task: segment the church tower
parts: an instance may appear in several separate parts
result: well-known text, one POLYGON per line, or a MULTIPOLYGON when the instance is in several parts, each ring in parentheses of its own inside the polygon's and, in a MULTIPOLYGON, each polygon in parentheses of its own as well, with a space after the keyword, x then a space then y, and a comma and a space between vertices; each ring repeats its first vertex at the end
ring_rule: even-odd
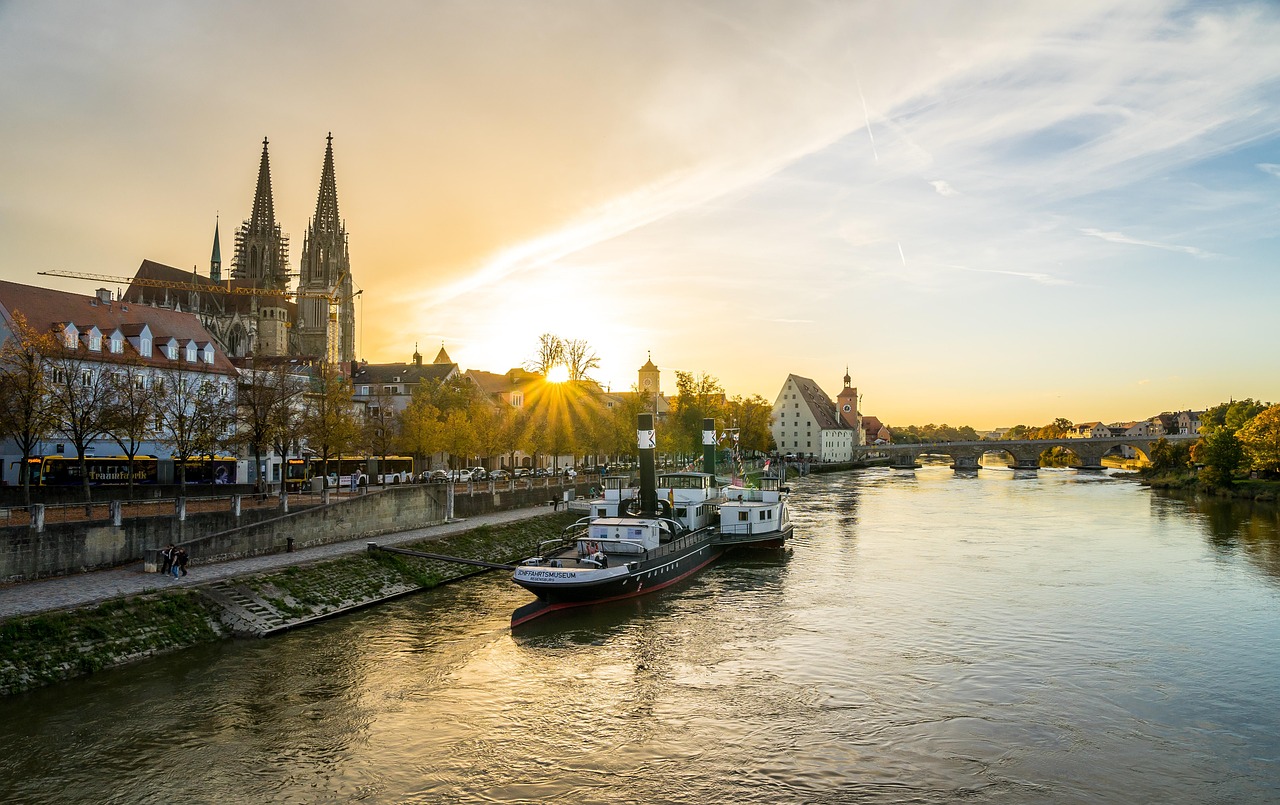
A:
POLYGON ((854 445, 865 445, 865 437, 862 427, 862 418, 858 408, 858 396, 856 387, 851 387, 851 377, 847 366, 846 373, 843 379, 843 388, 837 397, 836 404, 842 423, 846 426, 854 430, 854 445))
POLYGON ((655 395, 660 394, 660 371, 658 367, 652 363, 651 354, 646 362, 638 371, 638 389, 642 394, 655 395))
MULTIPOLYGON (((232 277, 247 286, 282 291, 288 288, 288 240, 275 219, 269 167, 268 142, 264 137, 252 214, 237 231, 232 277)), ((257 335, 253 353, 263 356, 282 356, 288 353, 288 312, 284 296, 276 295, 255 296, 251 314, 257 319, 257 335)))
POLYGON ((330 361, 349 362, 355 359, 355 324, 354 297, 345 226, 339 215, 331 133, 327 139, 316 209, 306 233, 300 263, 297 330, 299 350, 304 354, 322 356, 330 361))
POLYGON ((217 219, 215 221, 215 231, 210 266, 210 278, 213 282, 218 283, 222 282, 221 271, 221 263, 219 233, 219 223, 217 219))

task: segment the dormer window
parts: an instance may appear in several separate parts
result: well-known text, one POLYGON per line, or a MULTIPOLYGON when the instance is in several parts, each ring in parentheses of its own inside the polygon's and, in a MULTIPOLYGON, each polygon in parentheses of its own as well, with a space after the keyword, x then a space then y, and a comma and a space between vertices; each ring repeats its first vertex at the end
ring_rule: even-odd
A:
POLYGON ((152 349, 152 342, 150 338, 143 337, 139 339, 138 349, 139 353, 142 357, 152 357, 153 350, 152 349))
POLYGON ((197 361, 197 349, 194 341, 189 341, 186 346, 185 353, 185 359, 187 362, 194 363, 197 361))
POLYGON ((63 329, 63 343, 65 348, 73 350, 77 348, 79 337, 79 331, 73 323, 66 323, 63 329))
POLYGON ((101 333, 95 325, 85 332, 88 348, 91 352, 101 352, 101 333))
POLYGON ((205 343, 202 348, 202 360, 207 364, 211 365, 214 363, 215 353, 214 346, 210 343, 205 343))
POLYGON ((124 339, 123 334, 118 330, 114 330, 109 337, 109 349, 112 354, 123 354, 123 349, 124 339))

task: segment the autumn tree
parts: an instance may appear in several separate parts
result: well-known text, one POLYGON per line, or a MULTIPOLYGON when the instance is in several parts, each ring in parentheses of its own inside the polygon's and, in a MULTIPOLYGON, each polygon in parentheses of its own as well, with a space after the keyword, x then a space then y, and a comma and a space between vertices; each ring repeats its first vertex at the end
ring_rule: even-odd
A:
POLYGON ((1224 426, 1212 426, 1202 429, 1203 435, 1192 450, 1195 461, 1204 465, 1200 473, 1200 480, 1211 487, 1230 487, 1234 482, 1235 473, 1245 461, 1246 457, 1240 441, 1232 430, 1224 426))
POLYGON ((461 458, 465 465, 465 461, 476 453, 477 446, 476 435, 466 411, 462 410, 451 410, 445 416, 441 431, 441 445, 443 450, 449 454, 451 467, 455 465, 454 458, 461 458))
POLYGON ((352 387, 347 378, 332 364, 324 364, 317 369, 309 391, 306 395, 301 424, 301 437, 321 459, 321 473, 328 477, 328 460, 339 456, 356 442, 360 433, 360 426, 354 410, 352 387))
POLYGON ((738 428, 738 450, 745 452, 771 453, 775 447, 770 427, 772 416, 772 405, 758 394, 747 398, 738 395, 731 399, 725 407, 726 426, 738 428))
POLYGON ((702 449, 701 438, 703 418, 718 419, 720 425, 724 425, 725 404, 724 391, 717 378, 704 373, 695 374, 676 370, 677 397, 669 419, 673 440, 670 448, 682 453, 700 453, 702 449))
POLYGON ((469 409, 469 419, 475 438, 475 443, 478 454, 484 459, 489 459, 503 450, 505 437, 504 430, 504 408, 510 409, 505 405, 496 405, 483 400, 476 400, 469 409))
POLYGON ((1274 405, 1258 413, 1236 433, 1253 470, 1272 475, 1280 472, 1280 405, 1274 405))
POLYGON ((58 347, 53 334, 36 332, 20 312, 13 312, 11 330, 0 346, 0 435, 13 439, 22 454, 20 477, 25 505, 30 505, 30 459, 53 425, 51 410, 48 404, 49 385, 48 364, 45 356, 58 347))
POLYGON ((399 415, 399 426, 400 444, 405 451, 414 456, 416 466, 421 470, 426 470, 425 459, 435 453, 443 450, 443 427, 440 410, 432 403, 430 391, 424 386, 415 389, 408 405, 399 415))
POLYGON ((552 367, 565 364, 565 343, 560 337, 550 333, 543 333, 539 338, 537 349, 534 356, 525 362, 525 368, 529 371, 546 376, 552 367))
POLYGON ((599 368, 600 360, 596 353, 585 339, 569 339, 563 341, 562 352, 563 363, 568 369, 569 381, 575 383, 590 380, 590 372, 599 368))

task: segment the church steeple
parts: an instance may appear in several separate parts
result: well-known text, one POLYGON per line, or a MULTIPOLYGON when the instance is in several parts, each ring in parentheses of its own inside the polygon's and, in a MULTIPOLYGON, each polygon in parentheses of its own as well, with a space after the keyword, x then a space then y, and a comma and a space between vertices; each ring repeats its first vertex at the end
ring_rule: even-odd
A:
POLYGON ((210 279, 214 282, 221 282, 221 263, 219 233, 219 221, 216 216, 215 223, 215 231, 210 266, 210 279))
POLYGON ((306 232, 300 263, 299 325, 297 332, 303 354, 326 355, 331 360, 345 363, 355 359, 355 328, 354 295, 345 227, 339 215, 331 132, 327 137, 315 212, 306 232))
POLYGON ((243 223, 236 236, 236 252, 233 264, 233 278, 254 281, 264 287, 283 289, 287 286, 288 238, 282 234, 274 215, 274 205, 271 186, 268 146, 268 140, 264 138, 251 217, 243 223))
POLYGON ((844 387, 848 389, 851 385, 851 376, 849 372, 849 368, 847 364, 846 368, 846 372, 843 378, 844 387))

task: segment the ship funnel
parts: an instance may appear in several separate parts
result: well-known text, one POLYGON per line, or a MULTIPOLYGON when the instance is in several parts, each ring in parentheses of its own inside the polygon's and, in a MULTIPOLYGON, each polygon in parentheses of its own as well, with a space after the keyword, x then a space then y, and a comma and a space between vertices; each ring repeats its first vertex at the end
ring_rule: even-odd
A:
POLYGON ((639 456, 640 482, 639 492, 642 516, 656 516, 657 512, 656 455, 656 433, 654 429, 654 415, 650 413, 639 413, 638 418, 637 443, 639 456))
POLYGON ((703 461, 703 472, 711 474, 713 478, 712 484, 714 487, 714 480, 716 465, 716 433, 715 420, 710 418, 704 418, 702 429, 703 461))

